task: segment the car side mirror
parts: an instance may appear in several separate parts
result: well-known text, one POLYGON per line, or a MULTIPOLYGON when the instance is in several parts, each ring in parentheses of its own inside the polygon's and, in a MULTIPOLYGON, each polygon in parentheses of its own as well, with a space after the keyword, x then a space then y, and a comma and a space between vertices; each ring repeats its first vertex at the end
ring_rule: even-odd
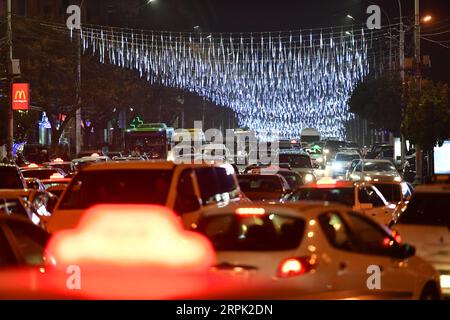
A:
POLYGON ((360 209, 363 210, 369 210, 374 208, 372 207, 374 207, 372 203, 361 203, 360 205, 360 209))
POLYGON ((401 259, 406 259, 411 257, 415 255, 416 254, 416 250, 415 247, 407 244, 397 246, 395 252, 395 257, 401 259))

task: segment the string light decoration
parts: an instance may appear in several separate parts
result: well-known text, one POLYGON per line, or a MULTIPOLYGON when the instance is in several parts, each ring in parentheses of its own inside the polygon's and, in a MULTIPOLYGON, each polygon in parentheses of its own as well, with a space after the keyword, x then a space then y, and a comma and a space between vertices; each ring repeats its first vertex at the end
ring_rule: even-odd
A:
POLYGON ((345 123, 354 116, 349 112, 347 101, 353 89, 369 72, 371 67, 369 50, 373 47, 372 42, 385 37, 385 31, 367 32, 362 27, 351 31, 340 29, 256 33, 232 34, 212 34, 160 32, 86 25, 77 33, 72 29, 70 34, 81 38, 83 52, 98 55, 100 62, 113 64, 124 68, 136 70, 152 84, 156 83, 197 93, 219 105, 228 107, 236 112, 240 126, 251 128, 260 139, 267 140, 275 129, 282 138, 299 137, 303 128, 316 128, 323 137, 333 137, 343 139, 345 135, 345 123))

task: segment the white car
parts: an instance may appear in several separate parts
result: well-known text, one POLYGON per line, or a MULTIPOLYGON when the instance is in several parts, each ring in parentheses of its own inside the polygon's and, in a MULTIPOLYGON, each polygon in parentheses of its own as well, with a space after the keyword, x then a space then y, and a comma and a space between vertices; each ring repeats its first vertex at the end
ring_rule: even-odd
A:
POLYGON ((183 219, 185 226, 189 226, 196 221, 200 208, 207 206, 225 205, 230 202, 246 200, 240 189, 232 166, 228 164, 213 165, 199 164, 177 164, 170 162, 162 162, 131 161, 127 162, 111 162, 92 164, 84 168, 76 174, 58 202, 47 225, 47 231, 52 233, 60 230, 73 228, 77 226, 85 210, 96 204, 153 204, 166 206, 176 211, 183 219))
POLYGON ((399 233, 403 240, 416 246, 418 255, 433 264, 440 274, 440 283, 445 296, 450 296, 450 185, 431 185, 417 187, 407 207, 397 213, 395 217, 396 224, 393 226, 399 233))
POLYGON ((360 154, 358 152, 354 151, 339 151, 336 155, 336 156, 332 164, 332 174, 333 178, 345 179, 345 178, 347 171, 353 160, 360 160, 361 158, 360 154))
POLYGON ((387 225, 392 221, 394 213, 397 207, 398 203, 389 203, 377 188, 370 184, 361 182, 355 183, 348 181, 338 181, 328 178, 322 178, 316 183, 302 186, 283 200, 286 202, 311 201, 327 201, 339 203, 349 206, 354 210, 360 211, 374 219, 381 224, 387 225))
POLYGON ((233 157, 230 151, 225 145, 221 144, 215 144, 211 143, 213 144, 208 144, 203 146, 202 149, 203 160, 207 162, 212 161, 226 161, 231 163, 235 162, 234 161, 233 157))
POLYGON ((279 285, 284 284, 291 290, 298 290, 311 294, 330 293, 331 298, 341 296, 343 292, 353 292, 358 296, 372 296, 378 294, 384 298, 401 299, 440 299, 439 275, 429 263, 414 255, 414 248, 408 245, 399 244, 389 229, 378 224, 372 220, 344 206, 331 204, 327 202, 306 202, 280 206, 260 203, 254 203, 247 205, 232 205, 222 208, 206 210, 200 217, 195 229, 210 239, 217 253, 217 265, 213 268, 217 272, 234 275, 247 284, 264 279, 279 285), (379 283, 375 290, 369 278, 375 268, 379 273, 379 283))
MULTIPOLYGON (((388 160, 362 160, 358 162, 358 163, 350 174, 350 179, 354 181, 376 182, 385 181, 390 181, 401 182, 402 178, 392 162, 388 160)), ((352 167, 352 165, 349 166, 352 167)))

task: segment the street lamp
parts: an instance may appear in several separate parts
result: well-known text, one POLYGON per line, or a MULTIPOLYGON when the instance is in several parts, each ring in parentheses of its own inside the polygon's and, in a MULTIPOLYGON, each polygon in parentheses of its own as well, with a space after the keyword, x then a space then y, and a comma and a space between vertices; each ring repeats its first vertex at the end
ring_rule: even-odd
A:
POLYGON ((352 16, 349 14, 348 13, 346 17, 351 20, 356 21, 356 19, 352 16))
POLYGON ((433 19, 431 15, 428 15, 424 17, 422 21, 425 23, 427 23, 431 21, 433 20, 431 19, 433 19))

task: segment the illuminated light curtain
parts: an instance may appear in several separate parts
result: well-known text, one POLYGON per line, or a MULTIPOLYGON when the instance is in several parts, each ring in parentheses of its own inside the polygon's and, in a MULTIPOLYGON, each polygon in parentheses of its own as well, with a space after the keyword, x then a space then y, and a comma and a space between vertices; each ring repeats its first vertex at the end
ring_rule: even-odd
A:
MULTIPOLYGON (((360 29, 351 32, 340 29, 319 30, 272 33, 230 34, 198 34, 143 31, 92 26, 87 26, 79 33, 84 51, 97 55, 101 63, 110 63, 124 68, 137 70, 139 74, 150 82, 194 92, 219 105, 228 107, 237 113, 239 125, 255 131, 260 138, 269 140, 272 130, 278 131, 282 138, 299 137, 303 128, 316 128, 323 137, 334 137, 343 139, 345 135, 345 123, 354 116, 349 112, 347 101, 353 89, 369 72, 369 51, 364 30, 360 29)), ((370 42, 375 37, 372 31, 370 42)), ((380 31, 379 38, 384 37, 380 31)))

